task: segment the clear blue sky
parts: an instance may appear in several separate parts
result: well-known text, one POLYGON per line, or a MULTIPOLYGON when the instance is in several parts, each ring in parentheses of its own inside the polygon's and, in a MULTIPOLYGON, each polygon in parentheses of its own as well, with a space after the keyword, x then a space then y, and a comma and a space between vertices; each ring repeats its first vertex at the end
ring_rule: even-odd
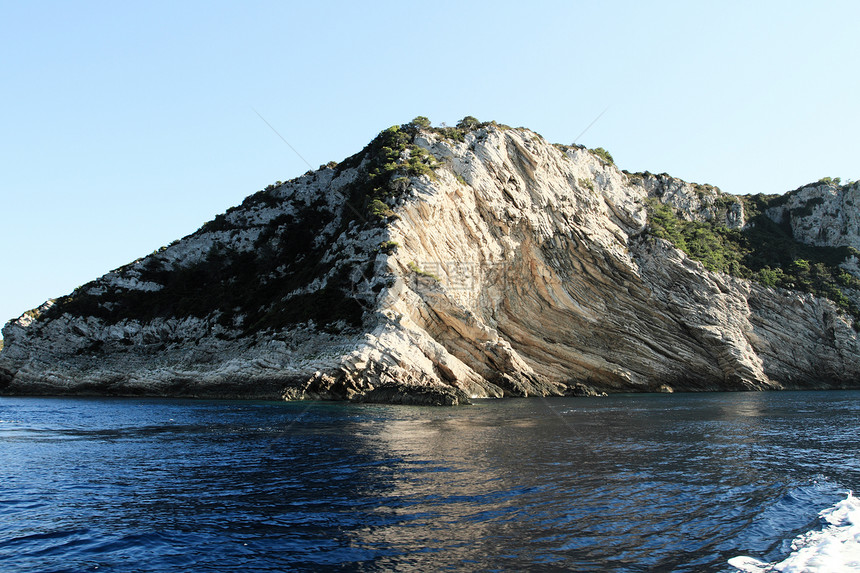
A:
POLYGON ((531 128, 553 142, 570 143, 602 110, 609 109, 578 142, 608 149, 622 169, 663 172, 735 193, 780 193, 825 176, 859 179, 860 2, 807 2, 511 2, 487 2, 111 2, 0 2, 0 231, 0 323, 197 229, 202 223, 270 183, 303 174, 308 168, 255 113, 263 115, 314 167, 356 153, 380 130, 425 114, 435 123, 454 123, 465 115, 531 128))

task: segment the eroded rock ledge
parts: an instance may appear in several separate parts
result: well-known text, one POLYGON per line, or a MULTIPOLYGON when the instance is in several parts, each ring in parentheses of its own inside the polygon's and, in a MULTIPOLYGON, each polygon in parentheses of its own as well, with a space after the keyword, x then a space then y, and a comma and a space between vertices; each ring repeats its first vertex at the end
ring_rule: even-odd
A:
MULTIPOLYGON (((627 174, 585 148, 550 145, 530 130, 475 123, 455 131, 410 125, 384 132, 357 156, 256 194, 191 235, 21 316, 4 327, 5 346, 0 354, 0 392, 7 394, 85 394, 287 399, 328 399, 454 406, 478 397, 584 395, 616 392, 860 387, 860 350, 854 318, 830 300, 709 271, 668 242, 649 233, 648 208, 654 201, 669 206, 685 221, 708 221, 736 230, 748 225, 742 203, 712 187, 692 185, 665 175, 627 174)), ((857 186, 822 185, 801 189, 767 214, 778 223, 789 221, 799 240, 815 245, 858 246, 857 186)), ((846 257, 842 268, 858 278, 857 258, 846 257)), ((845 287, 844 297, 858 305, 858 291, 845 287)))

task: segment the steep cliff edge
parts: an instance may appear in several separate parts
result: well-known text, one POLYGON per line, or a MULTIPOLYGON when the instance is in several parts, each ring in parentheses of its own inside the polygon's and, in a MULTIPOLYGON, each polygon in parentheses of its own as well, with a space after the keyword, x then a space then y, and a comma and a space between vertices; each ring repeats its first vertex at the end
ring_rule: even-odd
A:
POLYGON ((857 208, 852 205, 859 186, 818 185, 788 197, 783 207, 760 198, 738 198, 663 175, 623 173, 603 157, 584 148, 551 145, 530 130, 466 121, 457 128, 434 129, 420 121, 384 131, 357 156, 257 193, 186 238, 104 276, 5 325, 0 365, 0 392, 343 399, 414 403, 457 404, 474 397, 586 394, 606 391, 711 390, 848 387, 860 386, 860 348, 857 331, 857 208), (811 262, 808 285, 755 254, 757 245, 747 230, 768 231, 771 225, 792 236, 790 243, 827 251, 827 265, 811 262), (730 254, 710 246, 711 235, 734 246, 730 254), (830 282, 815 282, 826 266, 830 282))

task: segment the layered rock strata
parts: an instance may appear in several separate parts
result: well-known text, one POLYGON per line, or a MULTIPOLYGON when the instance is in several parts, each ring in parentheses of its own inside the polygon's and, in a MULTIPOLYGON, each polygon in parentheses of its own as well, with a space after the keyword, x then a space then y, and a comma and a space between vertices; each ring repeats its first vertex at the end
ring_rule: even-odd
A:
MULTIPOLYGON (((574 395, 619 392, 857 387, 860 382, 860 346, 852 317, 825 298, 779 289, 709 271, 664 240, 648 235, 648 200, 670 205, 689 220, 716 221, 736 230, 746 224, 742 203, 714 188, 693 185, 665 176, 626 174, 584 148, 550 145, 534 132, 490 124, 448 138, 443 130, 414 129, 405 148, 393 150, 399 164, 382 194, 366 185, 379 175, 373 146, 341 163, 260 192, 187 237, 6 324, 0 364, 0 393, 149 395, 281 399, 339 399, 452 405, 480 397, 574 395), (416 157, 431 169, 415 168, 416 157)), ((769 215, 776 220, 789 217, 799 239, 815 244, 859 246, 854 186, 806 190, 769 215), (814 202, 807 214, 791 201, 814 202)))

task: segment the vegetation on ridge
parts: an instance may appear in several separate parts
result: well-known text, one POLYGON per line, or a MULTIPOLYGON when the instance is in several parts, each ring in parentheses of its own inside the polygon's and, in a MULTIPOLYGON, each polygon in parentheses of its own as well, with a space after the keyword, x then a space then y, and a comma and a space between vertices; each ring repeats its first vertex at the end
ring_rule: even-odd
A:
POLYGON ((154 255, 146 259, 139 271, 141 281, 159 284, 163 288, 153 291, 131 290, 117 287, 98 294, 91 292, 99 285, 95 281, 76 289, 71 295, 61 298, 44 316, 53 317, 66 313, 76 316, 93 316, 112 323, 125 319, 135 319, 145 322, 158 318, 191 316, 202 318, 217 313, 219 323, 229 330, 239 328, 243 334, 251 334, 269 328, 277 328, 314 320, 320 327, 341 322, 351 326, 361 325, 363 309, 358 300, 346 294, 350 286, 346 266, 336 269, 333 262, 322 262, 327 245, 317 246, 314 241, 335 216, 316 205, 296 215, 279 215, 264 225, 251 251, 238 251, 216 242, 203 259, 187 266, 172 268, 154 255), (284 297, 333 272, 323 289, 284 297))
POLYGON ((365 161, 366 177, 359 177, 349 187, 347 201, 355 219, 362 219, 356 214, 361 214, 365 220, 360 222, 371 224, 381 223, 396 217, 393 208, 408 187, 408 177, 426 176, 435 180, 435 170, 441 165, 428 151, 414 143, 415 137, 423 130, 453 141, 462 142, 469 132, 490 126, 508 128, 495 122, 482 122, 471 116, 466 116, 453 127, 433 127, 429 119, 423 116, 418 116, 410 122, 383 130, 360 152, 346 159, 334 168, 339 171, 359 167, 365 161))
POLYGON ((652 236, 668 240, 692 259, 701 262, 706 269, 756 281, 766 286, 805 292, 830 299, 841 309, 855 317, 855 329, 860 323, 860 308, 843 293, 845 288, 860 290, 860 280, 838 266, 851 255, 860 256, 860 252, 851 247, 820 247, 808 245, 794 239, 789 223, 779 225, 764 214, 768 208, 786 202, 783 195, 758 195, 740 197, 748 217, 748 223, 743 230, 729 228, 713 222, 693 222, 680 219, 673 208, 652 198, 648 205, 648 233, 652 236))
POLYGON ((589 151, 610 165, 614 165, 614 160, 612 156, 608 151, 601 147, 596 147, 598 148, 590 149, 589 151))
MULTIPOLYGON (((373 227, 396 217, 392 207, 407 188, 407 176, 435 176, 436 160, 425 150, 413 144, 414 137, 423 129, 429 129, 429 119, 418 117, 412 122, 384 130, 359 153, 338 164, 330 163, 323 167, 341 171, 362 166, 364 173, 343 190, 346 201, 332 212, 322 196, 308 207, 300 206, 294 214, 281 213, 263 225, 251 251, 238 251, 218 241, 201 260, 182 267, 172 267, 155 253, 140 264, 127 265, 117 271, 122 274, 136 268, 138 281, 160 285, 158 290, 142 290, 117 287, 105 290, 94 280, 62 298, 44 315, 49 319, 66 313, 76 316, 93 316, 112 323, 131 318, 147 322, 156 318, 217 316, 220 324, 228 331, 238 329, 245 336, 263 330, 281 328, 311 320, 324 327, 341 323, 351 326, 361 325, 364 310, 351 277, 356 267, 369 277, 377 251, 391 253, 398 245, 389 241, 366 253, 358 252, 342 261, 325 259, 329 245, 317 241, 333 223, 337 228, 330 235, 335 238, 354 224, 373 227), (302 292, 309 285, 325 278, 325 286, 314 291, 302 292)), ((234 211, 259 207, 276 209, 286 200, 274 193, 282 183, 278 182, 246 198, 240 206, 233 207, 206 224, 196 233, 233 233, 245 228, 229 217, 234 211)))
POLYGON ((422 176, 435 177, 434 169, 438 163, 435 158, 422 148, 412 142, 420 129, 426 129, 429 124, 427 118, 420 116, 409 123, 398 126, 393 126, 383 131, 359 153, 348 158, 339 164, 336 169, 340 171, 351 168, 357 168, 366 160, 366 176, 357 178, 349 187, 347 201, 355 219, 362 213, 366 223, 383 222, 396 216, 390 207, 399 199, 407 187, 408 176, 422 176))

